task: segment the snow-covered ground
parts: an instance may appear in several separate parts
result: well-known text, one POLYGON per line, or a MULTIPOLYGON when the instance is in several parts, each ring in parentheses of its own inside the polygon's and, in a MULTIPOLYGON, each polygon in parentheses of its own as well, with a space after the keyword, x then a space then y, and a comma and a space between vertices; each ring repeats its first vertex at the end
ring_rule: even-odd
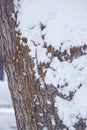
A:
POLYGON ((7 78, 6 74, 5 73, 4 80, 5 81, 0 81, 0 106, 12 106, 12 104, 10 94, 8 87, 7 78))
POLYGON ((5 77, 4 81, 0 81, 0 130, 16 130, 16 124, 15 120, 14 111, 12 105, 10 94, 8 87, 7 78, 5 73, 5 77))
POLYGON ((13 108, 12 110, 9 108, 0 108, 0 130, 17 130, 15 120, 15 116, 14 115, 13 108))

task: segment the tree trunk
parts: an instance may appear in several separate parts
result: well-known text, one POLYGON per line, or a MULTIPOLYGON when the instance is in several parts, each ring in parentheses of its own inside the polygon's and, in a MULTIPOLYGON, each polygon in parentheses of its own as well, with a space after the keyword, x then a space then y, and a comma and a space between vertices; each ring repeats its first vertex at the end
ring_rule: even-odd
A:
POLYGON ((12 14, 14 11, 14 7, 13 0, 0 0, 0 53, 2 53, 4 65, 5 65, 5 70, 7 74, 8 79, 8 83, 9 89, 11 93, 12 100, 15 112, 17 125, 18 130, 41 130, 45 128, 45 129, 50 130, 57 130, 59 126, 61 129, 62 130, 61 122, 58 117, 55 110, 54 105, 54 96, 56 92, 56 91, 53 87, 49 87, 45 86, 44 90, 40 88, 40 84, 38 80, 36 80, 34 75, 33 68, 34 64, 32 59, 29 56, 27 50, 28 49, 23 46, 22 46, 20 42, 20 39, 17 35, 16 37, 15 28, 15 22, 12 18, 12 14), (55 126, 52 122, 52 118, 54 120, 55 124, 55 126), (47 104, 47 100, 51 101, 50 102, 50 104, 47 104))

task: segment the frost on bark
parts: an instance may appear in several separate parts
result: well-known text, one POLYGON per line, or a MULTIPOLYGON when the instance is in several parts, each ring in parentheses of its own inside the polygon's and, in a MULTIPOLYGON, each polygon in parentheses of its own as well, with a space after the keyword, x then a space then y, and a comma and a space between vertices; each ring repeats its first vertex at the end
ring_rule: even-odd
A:
MULTIPOLYGON (((21 36, 20 32, 15 32, 15 22, 12 18, 12 14, 14 10, 13 0, 0 0, 0 53, 2 54, 6 72, 8 77, 8 85, 10 90, 16 117, 17 126, 18 130, 63 130, 64 127, 68 130, 68 129, 59 118, 55 106, 54 108, 55 96, 57 95, 66 100, 71 100, 74 94, 75 93, 70 93, 69 97, 66 97, 60 93, 58 93, 57 89, 52 85, 48 85, 44 82, 44 88, 40 88, 40 81, 35 78, 35 74, 33 70, 34 64, 34 62, 29 55, 30 50, 28 46, 27 45, 27 39, 21 36), (22 42, 26 43, 23 47, 22 42), (49 101, 49 103, 46 102, 49 101)), ((66 50, 63 52, 59 51, 55 51, 53 47, 51 46, 47 46, 44 43, 44 47, 47 48, 48 54, 49 52, 52 54, 52 58, 54 57, 58 57, 58 59, 62 62, 68 60, 72 63, 73 58, 75 58, 81 55, 84 55, 83 51, 80 50, 86 50, 87 46, 85 46, 78 48, 74 48, 76 47, 70 49, 71 54, 69 55, 66 50)), ((46 63, 42 63, 38 65, 38 70, 39 74, 43 79, 44 80, 45 73, 43 71, 43 65, 45 68, 49 68, 50 64, 50 63, 44 64, 46 63)), ((76 129, 78 126, 78 124, 76 124, 76 129)))

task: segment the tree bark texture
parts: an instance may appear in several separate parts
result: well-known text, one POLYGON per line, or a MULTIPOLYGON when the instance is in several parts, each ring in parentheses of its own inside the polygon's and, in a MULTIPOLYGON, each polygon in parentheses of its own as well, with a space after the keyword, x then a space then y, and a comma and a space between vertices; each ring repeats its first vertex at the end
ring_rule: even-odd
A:
POLYGON ((20 43, 20 38, 18 37, 16 37, 15 28, 15 22, 12 18, 12 14, 14 11, 14 7, 13 0, 0 0, 0 51, 2 54, 5 67, 6 74, 7 72, 9 90, 10 90, 14 108, 16 117, 17 126, 18 130, 42 130, 45 128, 47 128, 49 130, 57 130, 59 126, 60 123, 61 125, 59 118, 58 118, 54 108, 54 103, 53 98, 55 91, 56 90, 52 88, 52 92, 48 87, 45 87, 45 89, 40 89, 40 85, 39 81, 35 79, 34 73, 33 70, 33 66, 34 64, 32 60, 29 56, 28 53, 27 48, 23 47, 20 43), (53 125, 52 124, 51 119, 53 118, 55 120, 56 124, 55 126, 53 125), (49 99, 51 103, 50 105, 46 105, 48 104, 46 103, 47 99, 49 99))
MULTIPOLYGON (((0 0, 0 53, 1 53, 3 57, 3 61, 5 66, 5 70, 7 74, 8 80, 8 84, 11 95, 14 108, 15 112, 17 126, 18 130, 63 130, 63 128, 69 129, 62 123, 62 122, 59 118, 55 107, 54 106, 54 99, 56 95, 61 96, 59 97, 64 98, 64 97, 60 92, 59 94, 55 87, 51 85, 49 87, 48 85, 44 83, 44 88, 40 88, 40 81, 35 78, 35 74, 33 70, 34 65, 34 61, 29 56, 29 49, 27 45, 23 46, 20 41, 21 38, 20 38, 19 34, 15 32, 15 26, 16 26, 15 22, 12 18, 12 14, 14 11, 14 1, 12 0, 0 0), (49 99, 50 103, 46 103, 49 99), (54 123, 51 121, 54 120, 54 123)), ((58 58, 62 63, 64 59, 66 60, 70 60, 71 63, 73 59, 73 58, 79 55, 79 56, 82 55, 81 48, 77 48, 75 51, 76 48, 72 48, 71 51, 71 55, 68 55, 66 49, 63 53, 59 52, 53 50, 52 46, 49 46, 48 50, 50 53, 51 51, 53 56, 58 57, 58 58)), ((43 77, 42 69, 43 65, 48 68, 50 64, 42 64, 38 66, 39 74, 43 77)), ((87 46, 84 46, 84 49, 87 48, 87 46)), ((70 98, 66 98, 67 101, 70 98)))

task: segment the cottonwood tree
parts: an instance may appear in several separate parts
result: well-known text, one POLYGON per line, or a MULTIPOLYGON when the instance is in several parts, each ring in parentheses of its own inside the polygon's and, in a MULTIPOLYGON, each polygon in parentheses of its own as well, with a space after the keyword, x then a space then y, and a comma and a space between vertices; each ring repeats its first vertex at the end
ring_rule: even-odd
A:
MULTIPOLYGON (((86 45, 79 48, 74 47, 70 49, 70 54, 68 54, 66 50, 64 52, 58 51, 55 50, 51 45, 47 46, 45 42, 44 46, 47 50, 48 54, 50 52, 52 55, 50 62, 46 63, 42 63, 38 64, 38 72, 44 83, 44 88, 40 88, 40 80, 35 78, 35 73, 33 69, 34 67, 34 63, 33 59, 29 56, 30 49, 27 45, 27 38, 23 37, 21 37, 21 35, 20 31, 17 32, 15 31, 16 23, 12 17, 12 13, 14 13, 14 1, 12 0, 0 0, 0 52, 2 55, 6 73, 7 73, 8 80, 8 84, 12 99, 13 105, 15 112, 17 126, 18 130, 59 130, 57 129, 62 130, 65 128, 68 130, 67 126, 65 126, 58 116, 57 111, 54 105, 55 100, 54 99, 56 95, 60 96, 62 98, 67 100, 71 100, 74 95, 74 93, 70 93, 68 97, 58 92, 58 91, 53 85, 49 85, 45 83, 44 79, 45 75, 45 72, 43 72, 43 67, 48 68, 50 67, 50 64, 53 57, 57 57, 60 61, 60 62, 67 61, 67 60, 71 62, 75 58, 85 54, 84 52, 83 54, 82 48, 84 51, 87 47, 86 45), (24 44, 26 45, 22 45, 22 42, 26 43, 24 44), (51 103, 47 103, 48 100, 51 103), (52 122, 53 119, 55 123, 52 122)), ((76 124, 76 129, 78 129, 82 127, 82 125, 80 125, 76 124)), ((44 25, 41 25, 41 29, 43 30, 44 25)), ((44 39, 44 36, 42 36, 42 39, 44 39)))

